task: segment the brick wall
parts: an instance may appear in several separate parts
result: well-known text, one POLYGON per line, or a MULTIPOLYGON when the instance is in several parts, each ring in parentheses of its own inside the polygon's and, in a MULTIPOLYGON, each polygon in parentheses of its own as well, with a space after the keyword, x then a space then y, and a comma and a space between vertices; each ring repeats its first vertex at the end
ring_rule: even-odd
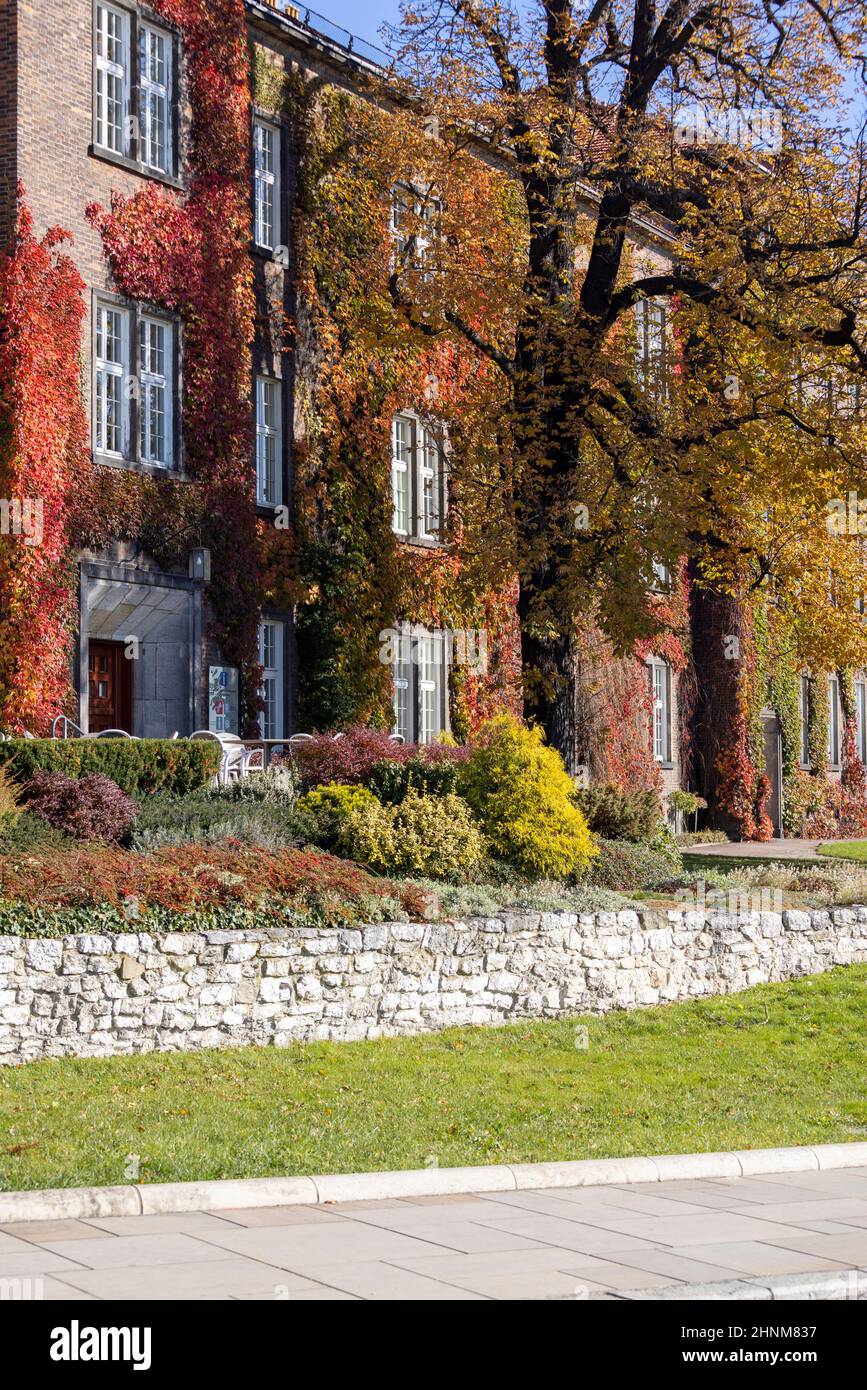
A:
POLYGON ((15 194, 18 174, 17 159, 17 125, 16 114, 18 89, 17 78, 17 0, 0 0, 0 247, 6 246, 14 224, 15 194))

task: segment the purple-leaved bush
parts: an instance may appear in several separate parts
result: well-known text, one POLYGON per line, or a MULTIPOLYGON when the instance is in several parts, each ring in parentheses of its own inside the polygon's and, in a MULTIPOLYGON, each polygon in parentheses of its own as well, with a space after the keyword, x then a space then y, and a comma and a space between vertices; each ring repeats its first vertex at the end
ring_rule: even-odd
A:
POLYGON ((82 840, 118 843, 128 834, 138 814, 136 802, 105 774, 91 773, 75 778, 60 772, 38 772, 24 785, 25 808, 58 830, 82 840))

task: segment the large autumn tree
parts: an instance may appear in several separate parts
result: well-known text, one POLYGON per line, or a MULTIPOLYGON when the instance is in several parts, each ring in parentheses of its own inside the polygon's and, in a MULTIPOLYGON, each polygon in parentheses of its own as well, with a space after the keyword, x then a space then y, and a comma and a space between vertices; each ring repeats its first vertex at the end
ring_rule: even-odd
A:
POLYGON ((412 187, 391 280, 392 301, 422 339, 452 338, 475 352, 500 414, 503 452, 476 481, 483 510, 507 520, 519 582, 523 666, 527 708, 571 763, 575 749, 574 646, 577 623, 592 621, 624 653, 664 624, 666 607, 653 597, 654 577, 686 555, 702 580, 732 594, 761 586, 793 615, 801 657, 829 668, 867 660, 867 634, 854 609, 866 583, 856 528, 828 524, 829 506, 865 480, 865 163, 857 116, 867 44, 867 12, 859 0, 527 0, 519 6, 494 0, 420 0, 404 13, 395 65, 408 110, 425 112, 437 137, 406 172, 412 187), (474 206, 457 191, 468 159, 483 163, 511 191, 474 206))

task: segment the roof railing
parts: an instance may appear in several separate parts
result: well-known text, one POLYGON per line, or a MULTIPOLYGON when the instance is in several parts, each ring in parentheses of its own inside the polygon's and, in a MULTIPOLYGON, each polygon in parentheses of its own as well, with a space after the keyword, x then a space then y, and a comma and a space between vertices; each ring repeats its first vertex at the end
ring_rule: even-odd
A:
POLYGON ((385 50, 370 42, 357 36, 308 7, 293 3, 289 0, 263 0, 264 3, 346 51, 353 56, 378 67, 387 67, 391 64, 392 58, 385 50))

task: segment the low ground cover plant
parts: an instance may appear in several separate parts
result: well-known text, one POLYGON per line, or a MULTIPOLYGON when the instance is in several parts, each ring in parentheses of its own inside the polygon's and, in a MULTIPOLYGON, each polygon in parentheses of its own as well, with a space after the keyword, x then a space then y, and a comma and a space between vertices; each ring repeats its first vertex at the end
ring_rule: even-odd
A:
POLYGON ((595 885, 626 893, 656 888, 676 880, 682 871, 682 859, 676 849, 664 842, 653 845, 635 843, 625 840, 599 840, 599 853, 591 868, 590 879, 595 885))
POLYGON ((0 901, 33 909, 79 908, 118 909, 133 923, 154 908, 182 915, 234 906, 264 911, 295 906, 300 912, 315 908, 336 920, 361 920, 379 900, 392 912, 424 917, 430 910, 424 894, 412 885, 404 887, 370 875, 357 865, 315 849, 266 851, 239 844, 226 843, 213 846, 190 845, 161 849, 146 855, 113 848, 80 848, 59 856, 52 853, 0 857, 0 901))
POLYGON ((164 846, 188 844, 213 844, 228 840, 269 849, 289 848, 301 845, 310 838, 294 808, 263 802, 192 796, 187 798, 153 798, 140 805, 137 819, 130 836, 131 847, 143 854, 164 846))

